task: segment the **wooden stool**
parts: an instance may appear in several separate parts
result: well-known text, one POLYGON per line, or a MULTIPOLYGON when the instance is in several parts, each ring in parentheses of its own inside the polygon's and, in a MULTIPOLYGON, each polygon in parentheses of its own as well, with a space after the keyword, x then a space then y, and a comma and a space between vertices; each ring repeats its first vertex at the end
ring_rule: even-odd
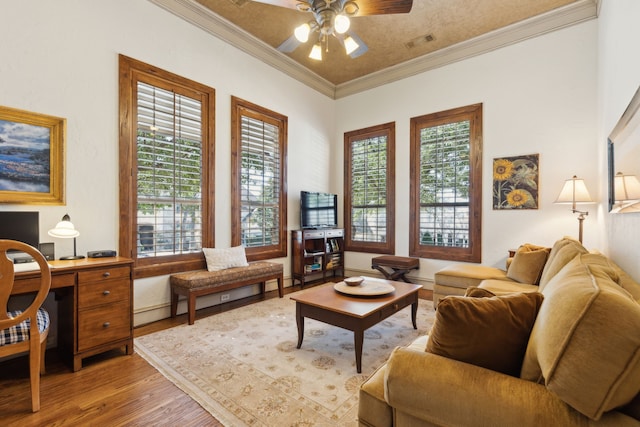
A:
POLYGON ((419 269, 419 258, 395 256, 381 256, 372 258, 372 269, 376 269, 383 273, 387 280, 396 280, 400 279, 408 283, 413 283, 405 277, 405 274, 414 269, 419 269))

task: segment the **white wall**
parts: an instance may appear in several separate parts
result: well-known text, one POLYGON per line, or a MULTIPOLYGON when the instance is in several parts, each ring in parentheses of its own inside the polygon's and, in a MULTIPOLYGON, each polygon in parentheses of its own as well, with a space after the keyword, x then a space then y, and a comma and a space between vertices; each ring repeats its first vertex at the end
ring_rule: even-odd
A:
MULTIPOLYGON (((66 206, 0 205, 1 210, 40 210, 40 241, 53 241, 46 233, 67 211, 81 234, 77 240, 78 253, 99 249, 118 249, 118 53, 126 55, 210 86, 216 90, 216 245, 223 247, 230 245, 230 96, 234 95, 288 116, 288 154, 289 228, 299 227, 297 194, 303 188, 328 190, 330 185, 330 154, 335 132, 333 101, 145 0, 31 0, 8 2, 2 6, 0 32, 0 105, 67 118, 66 206)), ((135 323, 139 324, 168 315, 168 282, 166 276, 135 281, 135 323)), ((69 255, 73 250, 72 242, 57 239, 56 256, 69 255)), ((285 266, 285 276, 289 271, 289 263, 281 259, 285 266)))
MULTIPOLYGON (((597 198, 600 175, 596 147, 601 142, 596 139, 596 61, 597 23, 591 21, 431 71, 337 101, 338 125, 335 138, 338 142, 344 132, 391 121, 396 121, 396 254, 407 255, 409 246, 409 130, 411 117, 483 102, 483 227, 482 264, 503 267, 509 249, 526 242, 543 245, 550 245, 564 235, 578 236, 578 221, 565 205, 553 205, 565 179, 575 175, 584 178, 593 196, 597 198), (492 161, 497 157, 533 154, 540 154, 539 205, 538 210, 498 211, 492 209, 492 161)), ((600 247, 597 206, 593 205, 584 226, 584 243, 589 247, 600 247)), ((412 277, 431 281, 434 272, 450 262, 422 259, 420 270, 412 277)), ((348 253, 347 265, 355 270, 370 271, 371 254, 348 253)), ((335 151, 338 164, 342 165, 342 142, 335 151)), ((334 189, 338 191, 343 187, 341 178, 334 189)), ((342 178, 342 170, 335 175, 342 178)))
MULTIPOLYGON (((408 254, 409 144, 409 118, 420 115, 479 102, 484 102, 483 265, 503 265, 507 250, 525 242, 551 245, 559 236, 577 234, 577 219, 566 207, 552 204, 564 180, 575 174, 585 178, 594 196, 604 199, 596 185, 603 179, 601 149, 604 143, 597 126, 597 22, 591 21, 340 100, 335 102, 144 0, 33 0, 4 4, 0 29, 0 105, 68 118, 66 206, 0 205, 1 210, 39 210, 42 241, 51 241, 45 234, 67 211, 80 231, 77 252, 118 247, 118 54, 121 53, 216 88, 216 245, 224 247, 230 244, 230 95, 234 95, 289 116, 288 155, 289 229, 298 228, 298 194, 301 189, 342 192, 342 146, 343 132, 396 120, 396 189, 397 219, 396 254, 408 254), (491 206, 492 158, 540 153, 540 208, 532 211, 493 211, 491 206)), ((135 280, 135 324, 139 324, 167 316, 169 299, 167 277, 135 280)), ((585 244, 590 247, 602 247, 602 215, 594 205, 585 224, 585 244)), ((348 253, 348 270, 370 272, 370 254, 348 253)), ((423 260, 417 277, 422 283, 431 280, 435 271, 447 262, 423 260)), ((57 256, 72 252, 71 242, 56 240, 57 256)), ((623 12, 616 9, 614 19, 631 20, 623 12)), ((217 302, 214 297, 198 302, 198 307, 217 302)), ((285 276, 289 277, 289 261, 283 258, 285 276)), ((632 89, 620 88, 621 98, 632 89)), ((627 105, 620 98, 614 109, 627 105)))
MULTIPOLYGON (((640 57, 638 53, 638 42, 640 38, 640 3, 636 0, 603 0, 598 20, 599 34, 598 50, 600 54, 598 59, 599 79, 599 127, 598 131, 599 151, 602 158, 601 164, 602 184, 606 183, 606 139, 624 111, 632 97, 640 85, 640 57)), ((640 268, 638 246, 640 239, 640 213, 620 214, 605 213, 606 244, 608 253, 620 266, 637 280, 640 280, 640 268)), ((603 206, 607 201, 604 189, 602 200, 603 206)), ((640 159, 633 159, 637 165, 640 159)))

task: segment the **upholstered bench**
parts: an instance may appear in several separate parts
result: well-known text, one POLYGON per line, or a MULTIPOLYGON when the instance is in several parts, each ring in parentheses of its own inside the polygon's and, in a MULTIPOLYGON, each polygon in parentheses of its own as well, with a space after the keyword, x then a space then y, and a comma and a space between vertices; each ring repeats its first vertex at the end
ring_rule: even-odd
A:
POLYGON ((265 293, 266 280, 277 280, 279 298, 283 297, 283 264, 262 261, 250 262, 247 266, 230 268, 217 271, 200 270, 174 274, 170 275, 171 298, 171 317, 176 317, 179 295, 187 296, 188 305, 188 322, 191 326, 195 321, 195 307, 196 297, 220 292, 260 283, 261 293, 265 293))
POLYGON ((377 269, 384 275, 387 280, 402 280, 408 283, 413 283, 404 275, 414 269, 419 269, 419 258, 396 256, 388 255, 386 256, 380 256, 372 258, 372 269, 377 269))

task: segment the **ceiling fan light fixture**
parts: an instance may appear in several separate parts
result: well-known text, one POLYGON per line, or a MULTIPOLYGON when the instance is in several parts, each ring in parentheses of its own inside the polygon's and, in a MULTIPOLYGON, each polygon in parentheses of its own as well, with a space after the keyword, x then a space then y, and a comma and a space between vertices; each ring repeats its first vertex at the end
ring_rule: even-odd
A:
POLYGON ((310 31, 310 26, 307 22, 295 28, 294 33, 295 36, 297 40, 303 43, 307 42, 309 37, 310 31))
POLYGON ((357 49, 358 49, 359 45, 351 36, 348 36, 348 37, 344 39, 344 44, 345 50, 347 55, 349 55, 357 49))
POLYGON ((348 17, 344 15, 340 14, 335 17, 334 23, 334 27, 335 31, 339 34, 344 34, 349 29, 350 25, 350 21, 348 17))
POLYGON ((316 60, 322 60, 322 49, 320 44, 314 44, 314 45, 309 55, 309 58, 316 60))

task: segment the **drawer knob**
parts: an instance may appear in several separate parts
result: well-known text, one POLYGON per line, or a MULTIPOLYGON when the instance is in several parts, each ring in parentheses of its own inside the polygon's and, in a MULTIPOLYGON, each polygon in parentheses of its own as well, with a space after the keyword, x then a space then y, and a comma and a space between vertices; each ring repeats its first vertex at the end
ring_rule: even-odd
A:
POLYGON ((110 272, 104 272, 103 274, 103 278, 104 277, 106 278, 110 276, 110 272))
POLYGON ((110 322, 104 322, 103 324, 103 328, 108 328, 110 326, 110 322))
POLYGON ((398 311, 397 310, 399 309, 399 305, 398 304, 394 304, 394 310, 398 311))
POLYGON ((108 290, 104 290, 103 293, 104 296, 106 296, 110 295, 110 291, 108 290))

